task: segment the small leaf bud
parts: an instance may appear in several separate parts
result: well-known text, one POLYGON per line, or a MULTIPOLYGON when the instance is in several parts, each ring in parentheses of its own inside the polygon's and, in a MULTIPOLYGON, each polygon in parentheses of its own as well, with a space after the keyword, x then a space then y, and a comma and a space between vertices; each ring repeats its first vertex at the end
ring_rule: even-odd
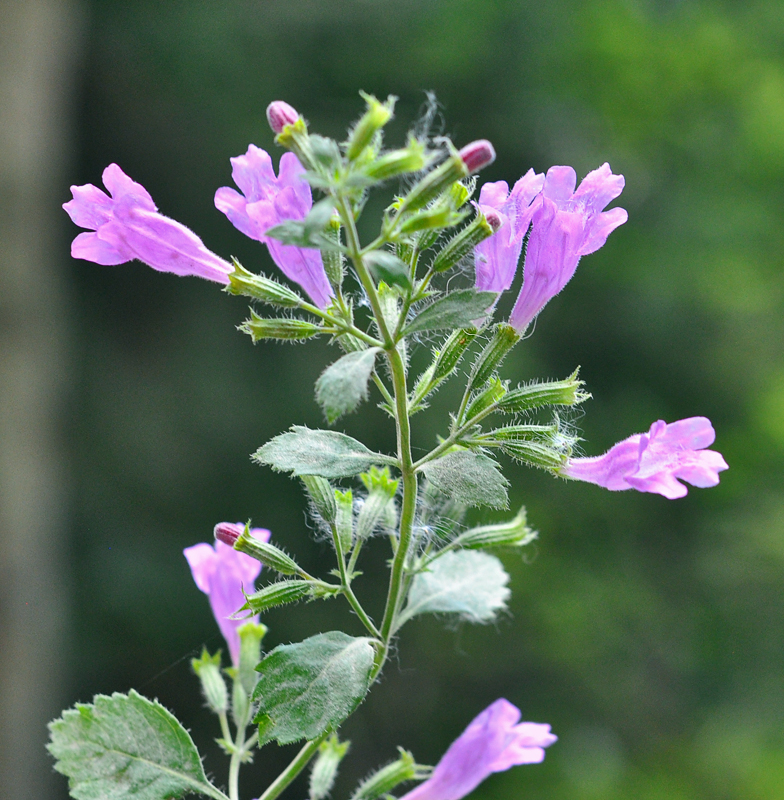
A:
POLYGON ((478 171, 492 163, 496 157, 495 151, 491 143, 487 140, 477 140, 466 145, 459 151, 459 155, 465 164, 470 174, 478 171))
POLYGON ((306 488, 308 494, 315 508, 327 524, 335 522, 337 510, 334 491, 330 483, 326 479, 317 476, 303 475, 301 478, 306 488))
POLYGON ((324 800, 332 789, 340 762, 346 754, 350 745, 348 741, 340 743, 337 735, 333 734, 319 746, 318 755, 312 767, 309 789, 310 800, 324 800))
POLYGON ((233 547, 243 531, 243 527, 235 523, 221 522, 214 527, 214 537, 216 540, 233 547))
POLYGON ((192 659, 191 664, 194 671, 199 678, 204 696, 208 706, 213 712, 217 714, 226 712, 228 705, 228 694, 225 682, 220 672, 221 655, 219 650, 215 655, 211 657, 205 647, 199 659, 192 659))
POLYGON ((302 572, 301 568, 285 553, 275 546, 254 537, 250 534, 249 523, 234 544, 234 549, 256 558, 270 568, 284 575, 293 575, 302 572))
POLYGON ((298 112, 290 105, 284 101, 277 100, 269 104, 266 112, 268 123, 275 134, 281 134, 286 125, 293 125, 299 117, 298 112))

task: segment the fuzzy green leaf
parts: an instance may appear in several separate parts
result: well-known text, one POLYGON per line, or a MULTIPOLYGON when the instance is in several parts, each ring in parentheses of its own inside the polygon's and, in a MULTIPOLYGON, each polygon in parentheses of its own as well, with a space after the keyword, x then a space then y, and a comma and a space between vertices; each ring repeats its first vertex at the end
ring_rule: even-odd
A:
POLYGON ((158 703, 147 699, 132 690, 128 695, 116 693, 111 696, 97 695, 92 704, 78 704, 49 725, 51 737, 48 749, 57 760, 55 769, 68 777, 70 794, 78 800, 171 800, 194 794, 204 795, 219 800, 226 800, 226 796, 209 783, 205 775, 199 754, 189 734, 171 713, 158 703))
POLYGON ((473 289, 463 289, 451 293, 441 298, 425 308, 407 325, 404 332, 408 334, 421 331, 446 329, 451 330, 470 326, 477 320, 485 317, 489 308, 496 300, 496 292, 479 292, 473 289))
POLYGON ((469 550, 446 553, 435 560, 426 571, 419 574, 413 580, 406 608, 401 616, 401 623, 416 615, 424 613, 444 613, 457 614, 464 620, 475 623, 488 623, 495 619, 498 612, 506 609, 506 603, 511 593, 507 586, 509 578, 500 561, 494 556, 478 551, 469 550))
POLYGON ((257 451, 252 457, 257 463, 268 465, 276 471, 286 471, 296 475, 314 475, 330 479, 349 477, 368 470, 371 465, 382 463, 394 463, 394 459, 371 451, 358 441, 342 433, 322 430, 312 430, 302 426, 293 426, 290 431, 275 437, 257 451))
POLYGON ((275 738, 281 745, 304 739, 313 740, 329 729, 334 729, 349 716, 364 698, 369 688, 375 653, 370 638, 353 638, 342 632, 333 631, 315 636, 296 644, 278 646, 264 658, 257 668, 261 677, 252 698, 259 703, 258 714, 254 721, 260 724, 260 745, 275 738))
POLYGON ((397 285, 407 290, 412 288, 410 276, 410 267, 393 253, 381 250, 368 253, 363 259, 377 282, 383 281, 389 285, 397 285))
POLYGON ((485 455, 468 450, 451 452, 440 458, 427 464, 422 468, 428 478, 438 489, 456 500, 476 506, 486 505, 496 508, 506 508, 508 504, 507 488, 508 482, 497 468, 497 463, 485 455))
POLYGON ((348 353, 325 369, 316 383, 316 399, 323 409, 329 423, 333 423, 340 417, 355 410, 362 400, 367 398, 367 385, 375 363, 375 358, 381 348, 371 348, 348 353))

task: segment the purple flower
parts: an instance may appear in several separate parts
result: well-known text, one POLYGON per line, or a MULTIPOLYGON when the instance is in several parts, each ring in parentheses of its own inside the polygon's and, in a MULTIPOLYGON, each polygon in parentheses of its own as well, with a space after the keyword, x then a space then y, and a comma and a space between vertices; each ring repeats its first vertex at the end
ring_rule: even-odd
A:
POLYGON ((593 483, 614 491, 633 489, 644 492, 659 493, 670 500, 685 496, 688 490, 678 479, 700 488, 712 487, 719 483, 718 473, 728 468, 723 456, 716 451, 705 449, 715 441, 715 431, 706 417, 692 417, 669 424, 661 420, 654 422, 647 434, 635 434, 616 444, 606 453, 600 457, 570 459, 561 473, 567 477, 593 483))
POLYGON ((556 741, 557 737, 550 733, 550 725, 527 722, 519 723, 521 713, 519 709, 503 698, 496 701, 476 717, 453 743, 436 766, 428 779, 404 796, 400 800, 459 800, 468 794, 493 772, 504 771, 515 765, 539 763, 545 758, 544 749, 556 741))
POLYGON ((294 153, 285 153, 280 160, 279 177, 275 176, 270 156, 267 152, 251 144, 246 154, 231 159, 233 179, 243 194, 228 187, 219 188, 215 196, 215 206, 226 215, 234 226, 247 236, 266 244, 275 263, 287 277, 300 285, 320 308, 325 308, 333 294, 318 250, 286 245, 265 236, 266 230, 287 220, 302 220, 312 208, 311 188, 303 177, 303 168, 294 153))
POLYGON ((476 289, 484 291, 504 292, 512 285, 524 240, 533 215, 542 203, 539 195, 545 180, 544 174, 537 174, 531 169, 517 181, 511 191, 505 181, 483 184, 478 204, 481 211, 487 216, 494 213, 500 218, 500 228, 490 237, 482 242, 475 248, 476 258, 476 289))
POLYGON ((602 167, 588 174, 575 192, 576 172, 569 166, 555 166, 548 170, 543 187, 541 205, 535 210, 524 263, 524 282, 510 318, 510 324, 522 333, 550 299, 560 292, 573 275, 580 257, 594 252, 602 246, 611 232, 628 219, 625 209, 615 208, 603 213, 604 207, 612 200, 619 196, 624 186, 624 176, 613 174, 606 162, 602 167))
POLYGON ((169 272, 182 276, 195 276, 225 284, 229 283, 228 274, 234 270, 231 265, 206 248, 200 239, 185 226, 159 213, 149 193, 139 184, 133 181, 114 163, 104 170, 102 179, 110 195, 91 184, 70 187, 74 198, 63 205, 73 222, 95 232, 81 233, 73 241, 71 251, 73 257, 104 265, 117 265, 136 259, 159 271, 169 272))
MULTIPOLYGON (((228 646, 232 662, 236 667, 239 658, 240 642, 237 629, 249 619, 231 619, 232 615, 246 602, 243 592, 252 593, 255 589, 254 582, 262 567, 259 561, 238 551, 218 540, 214 546, 202 543, 186 548, 183 552, 188 562, 197 587, 208 596, 213 613, 228 646)), ((269 541, 271 531, 253 527, 250 534, 262 541, 269 541)), ((239 522, 235 524, 238 534, 246 527, 239 522)), ((233 523, 220 523, 230 527, 233 523)), ((257 620, 258 616, 251 618, 257 620)))

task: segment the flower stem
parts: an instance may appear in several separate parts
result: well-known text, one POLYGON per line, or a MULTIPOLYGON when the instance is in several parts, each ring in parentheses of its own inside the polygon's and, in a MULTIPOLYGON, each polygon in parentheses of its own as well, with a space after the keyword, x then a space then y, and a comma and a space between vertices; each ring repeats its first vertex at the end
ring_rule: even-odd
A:
POLYGON ((292 761, 259 798, 258 800, 275 800, 289 785, 300 773, 307 765, 316 753, 320 745, 326 738, 330 734, 328 730, 316 739, 308 742, 306 744, 292 761))

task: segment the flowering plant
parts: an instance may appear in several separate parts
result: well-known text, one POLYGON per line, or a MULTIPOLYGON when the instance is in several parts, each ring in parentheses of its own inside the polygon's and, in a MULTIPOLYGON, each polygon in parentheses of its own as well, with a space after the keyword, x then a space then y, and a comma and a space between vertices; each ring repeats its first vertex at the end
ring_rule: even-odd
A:
MULTIPOLYGON (((72 187, 73 199, 63 206, 76 224, 89 230, 75 238, 71 254, 106 266, 137 259, 158 270, 205 278, 282 314, 268 317, 252 309, 241 330, 258 340, 299 341, 327 335, 344 353, 316 380, 316 397, 330 425, 357 408, 374 386, 396 432, 396 453, 378 453, 343 432, 295 426, 258 448, 253 460, 302 480, 315 525, 332 544, 337 569, 314 577, 271 541, 270 531, 222 521, 214 529, 215 544, 200 543, 184 550, 196 584, 206 594, 229 649, 230 666, 206 650, 192 663, 208 706, 219 719, 222 747, 230 759, 226 792, 207 778, 197 749, 184 727, 165 708, 133 691, 78 705, 51 724, 51 751, 75 798, 176 798, 195 793, 220 800, 239 800, 239 770, 264 744, 305 742, 293 760, 258 796, 273 800, 311 763, 310 799, 324 800, 349 746, 336 733, 375 683, 405 622, 424 613, 442 614, 476 623, 490 622, 507 606, 508 578, 494 548, 525 548, 537 535, 527 527, 524 509, 511 520, 475 527, 463 524, 469 507, 507 508, 507 485, 496 455, 614 491, 630 489, 676 498, 687 494, 686 485, 713 487, 727 464, 710 446, 715 433, 705 417, 653 424, 648 433, 629 436, 600 457, 576 456, 576 435, 562 422, 563 412, 589 399, 576 372, 562 380, 512 384, 499 373, 504 359, 547 304, 570 281, 582 256, 595 252, 627 217, 625 210, 605 207, 620 195, 625 181, 605 164, 578 183, 571 167, 554 166, 544 175, 529 171, 510 188, 504 181, 477 186, 474 175, 496 157, 489 141, 475 141, 458 150, 448 140, 411 136, 404 148, 383 149, 382 130, 393 114, 394 101, 365 96, 367 107, 342 144, 310 132, 303 118, 285 102, 271 103, 267 115, 277 143, 286 148, 276 175, 270 155, 255 145, 231 161, 236 189, 219 188, 214 203, 242 233, 264 244, 281 273, 305 292, 213 254, 194 233, 159 212, 148 192, 112 164, 103 173, 107 193, 92 185, 72 187), (365 635, 330 631, 262 653, 263 613, 276 606, 345 597, 365 635), (444 382, 459 373, 473 352, 461 398, 436 446, 414 459, 411 421, 444 382), (378 533, 389 537, 391 556, 386 603, 381 618, 373 619, 353 589, 364 543, 378 533), (356 227, 369 191, 397 178, 402 189, 384 212, 377 238, 363 245, 356 227), (511 288, 526 240, 522 285, 509 320, 492 322, 499 296, 511 288), (425 337, 436 342, 427 368, 414 377, 409 354, 425 337), (255 587, 263 566, 270 579, 255 587), (468 285, 454 287, 469 272, 468 285)), ((418 764, 408 751, 360 783, 351 800, 375 800, 415 781, 403 800, 460 800, 493 772, 539 762, 556 738, 545 723, 520 722, 520 709, 500 698, 477 716, 433 768, 418 764)))

